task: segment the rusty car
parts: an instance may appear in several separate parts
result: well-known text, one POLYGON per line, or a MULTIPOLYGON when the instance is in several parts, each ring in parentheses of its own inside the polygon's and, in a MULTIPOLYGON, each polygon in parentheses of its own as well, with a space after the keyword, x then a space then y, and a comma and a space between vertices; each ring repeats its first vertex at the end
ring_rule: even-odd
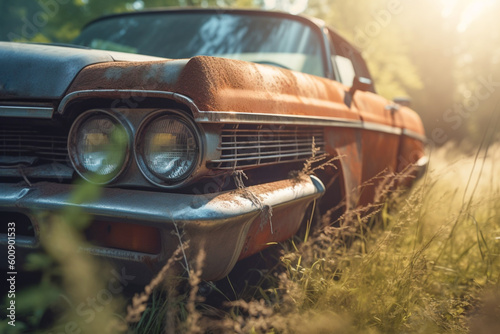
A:
MULTIPOLYGON (((408 171, 408 178, 417 176, 426 166, 425 133, 419 116, 408 107, 377 95, 369 70, 360 52, 323 21, 305 16, 255 10, 217 9, 162 9, 105 16, 89 23, 71 45, 0 42, 0 217, 2 225, 16 222, 16 246, 18 262, 39 248, 44 212, 58 212, 67 207, 77 207, 92 218, 84 233, 87 240, 81 251, 109 260, 145 281, 151 278, 166 262, 182 241, 190 240, 185 256, 189 263, 202 248, 206 254, 202 279, 217 280, 226 276, 238 261, 293 236, 306 220, 305 214, 314 202, 322 215, 338 205, 344 211, 373 203, 379 175, 392 175, 408 171), (100 186, 100 197, 85 201, 73 201, 72 194, 82 182, 100 186), (305 163, 323 155, 334 158, 333 167, 325 168, 314 175, 302 171, 305 163)), ((7 234, 1 231, 0 248, 7 250, 7 234)))

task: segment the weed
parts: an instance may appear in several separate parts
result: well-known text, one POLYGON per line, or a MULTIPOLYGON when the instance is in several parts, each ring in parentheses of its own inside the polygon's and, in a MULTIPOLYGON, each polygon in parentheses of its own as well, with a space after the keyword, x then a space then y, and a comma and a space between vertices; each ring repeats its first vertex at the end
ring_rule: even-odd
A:
MULTIPOLYGON (((177 277, 164 278, 172 263, 182 258, 182 250, 178 249, 157 278, 150 283, 143 293, 134 297, 125 319, 130 325, 121 329, 139 333, 201 332, 224 333, 228 332, 245 333, 494 333, 499 332, 500 268, 500 185, 497 180, 500 171, 495 163, 500 157, 500 145, 474 158, 462 157, 448 147, 434 152, 428 175, 409 192, 394 192, 398 177, 393 175, 390 180, 375 180, 379 186, 376 193, 381 201, 368 207, 349 211, 337 220, 313 233, 309 232, 303 240, 294 239, 280 244, 278 266, 252 270, 260 279, 246 282, 241 289, 228 279, 222 280, 234 289, 229 293, 222 293, 221 282, 207 283, 199 279, 205 257, 202 252, 189 269, 190 273, 187 278, 177 277), (219 305, 213 302, 217 297, 227 301, 219 305)), ((63 254, 56 252, 48 259, 38 261, 39 265, 50 266, 55 262, 71 268, 63 254)), ((63 269, 61 275, 69 286, 76 278, 70 269, 63 269)), ((104 321, 114 318, 111 308, 105 315, 104 321)), ((87 276, 96 270, 84 266, 87 276)), ((315 168, 306 164, 306 173, 315 168)))

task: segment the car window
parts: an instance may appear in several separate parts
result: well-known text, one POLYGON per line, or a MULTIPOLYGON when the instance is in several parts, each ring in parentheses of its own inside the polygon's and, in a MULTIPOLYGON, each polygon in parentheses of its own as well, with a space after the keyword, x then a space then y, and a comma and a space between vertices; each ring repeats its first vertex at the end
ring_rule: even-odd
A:
MULTIPOLYGON (((339 81, 348 86, 351 86, 355 76, 371 79, 371 76, 367 66, 359 51, 357 50, 345 40, 330 29, 328 29, 332 52, 332 63, 336 66, 339 78, 339 81)), ((373 83, 370 91, 375 92, 373 83)))
POLYGON ((188 58, 199 55, 217 56, 272 65, 319 76, 325 76, 322 45, 320 32, 301 21, 279 16, 208 12, 194 13, 172 12, 161 12, 159 13, 145 13, 134 15, 115 16, 94 22, 85 28, 73 43, 93 48, 142 54, 170 58, 188 58))
POLYGON ((356 75, 355 70, 353 64, 350 59, 339 55, 335 55, 334 54, 333 59, 336 63, 340 77, 340 82, 347 86, 351 86, 353 82, 355 75, 356 75))

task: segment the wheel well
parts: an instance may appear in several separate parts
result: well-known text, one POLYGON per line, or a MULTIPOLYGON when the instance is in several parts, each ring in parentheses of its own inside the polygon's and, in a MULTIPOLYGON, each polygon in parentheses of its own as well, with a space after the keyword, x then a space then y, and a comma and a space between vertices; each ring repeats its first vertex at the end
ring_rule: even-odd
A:
POLYGON ((323 169, 316 172, 316 176, 325 184, 325 192, 321 198, 316 204, 319 207, 317 212, 321 217, 321 224, 330 224, 338 220, 341 215, 345 213, 346 207, 345 200, 346 196, 343 173, 341 164, 337 161, 331 166, 327 166, 323 169))

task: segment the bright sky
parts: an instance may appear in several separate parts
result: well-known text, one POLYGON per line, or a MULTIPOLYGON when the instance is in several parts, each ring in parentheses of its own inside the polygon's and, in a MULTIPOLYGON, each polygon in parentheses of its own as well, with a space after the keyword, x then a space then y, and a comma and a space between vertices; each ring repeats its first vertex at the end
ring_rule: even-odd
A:
POLYGON ((305 11, 308 5, 308 0, 264 0, 264 9, 273 10, 279 10, 287 12, 294 14, 299 14, 305 11))
MULTIPOLYGON (((460 21, 457 27, 457 31, 461 32, 465 31, 471 23, 480 16, 480 14, 497 0, 470 0, 466 8, 462 13, 460 21)), ((446 17, 450 15, 457 1, 455 0, 440 0, 443 5, 443 16, 446 17)))

